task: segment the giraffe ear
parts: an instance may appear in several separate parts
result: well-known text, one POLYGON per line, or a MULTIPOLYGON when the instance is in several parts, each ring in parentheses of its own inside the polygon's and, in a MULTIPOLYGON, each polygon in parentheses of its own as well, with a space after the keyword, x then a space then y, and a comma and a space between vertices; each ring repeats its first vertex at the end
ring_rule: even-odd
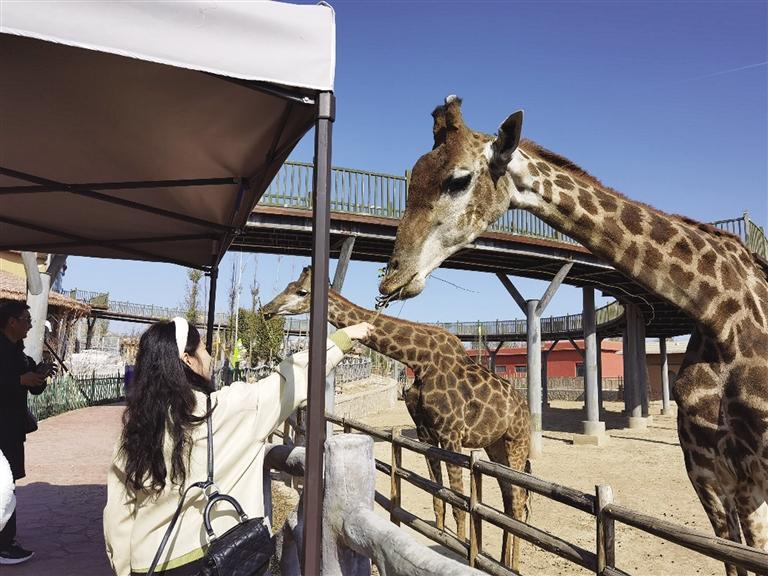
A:
POLYGON ((501 125, 498 131, 496 139, 492 142, 492 148, 493 154, 489 163, 492 175, 495 181, 506 171, 506 167, 509 163, 513 153, 517 148, 520 141, 523 119, 523 110, 518 110, 507 118, 501 125))
POLYGON ((443 106, 439 106, 431 113, 434 121, 433 126, 433 133, 434 141, 433 150, 444 143, 446 135, 446 129, 445 110, 443 106))

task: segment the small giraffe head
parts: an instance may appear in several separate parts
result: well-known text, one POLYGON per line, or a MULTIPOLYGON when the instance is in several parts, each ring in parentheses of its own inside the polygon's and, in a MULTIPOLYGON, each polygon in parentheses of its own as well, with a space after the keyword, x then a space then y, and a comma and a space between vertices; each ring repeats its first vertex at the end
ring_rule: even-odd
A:
POLYGON ((506 187, 498 184, 519 142, 522 123, 522 111, 515 112, 502 124, 496 137, 472 131, 464 124, 461 113, 461 100, 455 96, 448 96, 444 104, 433 111, 434 124, 433 128, 434 148, 418 160, 412 170, 406 209, 398 227, 394 250, 379 288, 384 299, 409 298, 417 295, 423 290, 426 277, 447 258, 469 244, 509 208, 509 197, 506 187))
POLYGON ((298 279, 289 283, 288 286, 268 303, 261 308, 261 312, 266 319, 279 315, 284 316, 301 314, 309 312, 311 303, 311 292, 312 272, 311 267, 307 266, 302 271, 298 279))

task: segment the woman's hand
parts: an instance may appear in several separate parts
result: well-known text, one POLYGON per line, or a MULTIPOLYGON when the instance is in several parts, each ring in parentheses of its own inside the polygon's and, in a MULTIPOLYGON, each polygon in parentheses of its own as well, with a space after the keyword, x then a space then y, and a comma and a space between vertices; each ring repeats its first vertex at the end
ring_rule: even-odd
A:
POLYGON ((370 334, 374 329, 374 327, 371 323, 363 322, 358 324, 353 325, 343 328, 343 331, 348 335, 350 339, 357 340, 362 340, 368 338, 370 334))

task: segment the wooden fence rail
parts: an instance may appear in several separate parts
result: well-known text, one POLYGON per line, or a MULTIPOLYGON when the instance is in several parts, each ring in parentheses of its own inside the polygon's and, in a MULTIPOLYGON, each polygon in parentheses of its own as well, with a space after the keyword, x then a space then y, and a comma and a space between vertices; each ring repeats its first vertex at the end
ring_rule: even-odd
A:
POLYGON ((376 469, 390 477, 390 498, 376 492, 376 502, 388 511, 393 522, 406 525, 441 545, 467 558, 469 565, 495 576, 508 576, 516 573, 482 551, 482 523, 488 522, 532 543, 536 546, 602 576, 629 576, 615 565, 615 523, 619 522, 707 556, 757 573, 768 573, 768 553, 631 510, 613 503, 613 495, 610 486, 598 485, 594 495, 553 483, 481 458, 481 450, 473 451, 469 457, 442 449, 402 436, 398 427, 390 433, 353 420, 326 414, 327 420, 343 428, 345 432, 359 431, 392 444, 392 464, 375 460, 376 469), (485 476, 510 483, 595 517, 596 551, 588 550, 526 523, 515 519, 482 502, 482 484, 485 476), (401 508, 401 479, 470 514, 470 541, 466 543, 445 532, 438 530, 423 520, 401 508), (470 473, 470 497, 437 484, 402 467, 402 448, 468 469, 470 473))

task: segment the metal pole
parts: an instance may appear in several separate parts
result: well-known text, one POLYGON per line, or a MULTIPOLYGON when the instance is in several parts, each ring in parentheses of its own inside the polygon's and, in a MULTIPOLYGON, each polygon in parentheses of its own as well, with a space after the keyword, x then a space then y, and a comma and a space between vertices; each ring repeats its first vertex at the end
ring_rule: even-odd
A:
POLYGON ((527 396, 530 413, 530 456, 535 458, 541 455, 543 442, 542 435, 542 404, 541 381, 541 334, 540 317, 537 311, 539 300, 528 300, 526 313, 528 325, 527 336, 527 396))
POLYGON ((216 293, 218 274, 218 265, 211 268, 209 273, 210 281, 210 285, 208 301, 208 310, 206 328, 206 347, 211 354, 213 354, 213 340, 214 332, 215 310, 216 293))
POLYGON ((661 366, 662 396, 662 414, 670 414, 670 395, 668 369, 668 359, 666 341, 666 337, 660 337, 659 342, 661 366))
POLYGON ((329 256, 330 248, 329 233, 330 223, 329 194, 331 179, 331 155, 332 125, 335 114, 335 98, 332 92, 321 92, 318 99, 317 121, 315 127, 315 158, 313 180, 313 205, 312 296, 310 316, 310 347, 308 409, 304 495, 304 534, 303 565, 305 575, 321 574, 323 487, 323 455, 325 436, 325 379, 328 294, 329 256))

